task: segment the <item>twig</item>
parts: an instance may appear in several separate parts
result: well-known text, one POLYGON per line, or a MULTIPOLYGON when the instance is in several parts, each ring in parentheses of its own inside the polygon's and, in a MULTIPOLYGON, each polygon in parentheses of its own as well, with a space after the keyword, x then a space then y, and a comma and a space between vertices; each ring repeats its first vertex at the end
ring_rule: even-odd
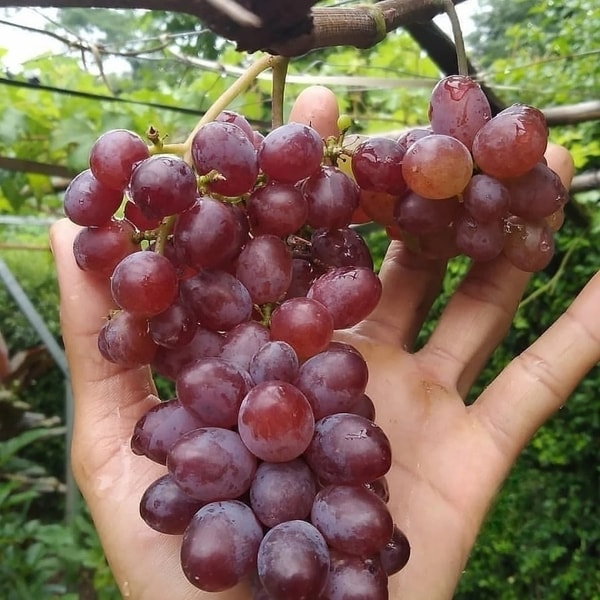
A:
POLYGON ((280 57, 274 61, 272 72, 272 128, 276 128, 284 123, 284 116, 283 112, 286 77, 289 62, 289 58, 280 57))

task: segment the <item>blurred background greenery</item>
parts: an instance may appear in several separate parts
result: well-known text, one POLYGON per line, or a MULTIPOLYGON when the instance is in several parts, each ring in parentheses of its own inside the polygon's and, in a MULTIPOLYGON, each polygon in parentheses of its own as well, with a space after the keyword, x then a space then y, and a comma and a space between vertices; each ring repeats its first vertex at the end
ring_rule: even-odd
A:
MULTIPOLYGON (((52 35, 52 49, 15 67, 8 48, 0 49, 0 242, 0 256, 29 297, 53 336, 60 341, 57 288, 44 225, 61 216, 61 195, 70 175, 85 167, 90 144, 105 130, 123 126, 143 134, 150 124, 174 141, 182 140, 203 112, 252 59, 203 28, 191 17, 158 12, 72 9, 36 13, 41 39, 52 35)), ((0 597, 7 600, 110 599, 119 597, 83 502, 72 504, 68 496, 65 379, 5 286, 0 285, 0 327, 12 361, 0 387, 0 597)), ((600 372, 596 367, 575 391, 567 404, 542 428, 522 454, 498 498, 469 561, 455 598, 462 600, 498 599, 591 600, 600 598, 600 527, 599 406, 600 372)), ((574 105, 600 99, 599 37, 600 7, 592 0, 469 0, 468 51, 481 79, 506 103, 525 102, 544 109, 574 105)), ((291 62, 286 107, 300 89, 313 82, 325 82, 338 93, 342 110, 353 118, 355 132, 387 132, 427 122, 428 96, 441 71, 407 32, 397 31, 370 50, 335 48, 312 52, 291 62), (340 75, 360 77, 354 85, 340 79, 340 75)), ((551 140, 567 145, 575 159, 578 177, 564 228, 557 234, 557 254, 548 268, 533 277, 512 328, 476 386, 478 390, 548 327, 595 272, 600 261, 600 122, 596 114, 551 127, 551 140)), ((259 80, 231 106, 249 117, 258 129, 269 126, 270 83, 259 80)), ((463 259, 451 261, 443 291, 422 334, 426 336, 467 266, 463 259)), ((374 255, 379 261, 388 243, 384 234, 376 229, 367 234, 374 255)), ((0 14, 0 27, 18 28, 24 12, 12 9, 0 14)))

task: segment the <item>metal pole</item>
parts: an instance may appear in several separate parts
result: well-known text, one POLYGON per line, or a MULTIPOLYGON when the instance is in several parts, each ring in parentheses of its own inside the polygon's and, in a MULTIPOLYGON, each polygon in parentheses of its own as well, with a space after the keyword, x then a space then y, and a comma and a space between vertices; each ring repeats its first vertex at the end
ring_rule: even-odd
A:
POLYGON ((17 304, 48 350, 53 359, 67 379, 69 377, 69 373, 67 361, 63 350, 47 327, 43 319, 26 294, 2 258, 0 258, 0 276, 9 292, 13 297, 17 304))
POLYGON ((53 359, 64 375, 65 381, 66 459, 66 470, 65 474, 66 482, 65 515, 67 523, 71 523, 76 513, 79 497, 78 489, 72 475, 69 456, 72 437, 73 417, 73 403, 68 365, 64 352, 46 325, 43 319, 26 294, 4 261, 0 257, 0 277, 17 304, 45 345, 53 359))

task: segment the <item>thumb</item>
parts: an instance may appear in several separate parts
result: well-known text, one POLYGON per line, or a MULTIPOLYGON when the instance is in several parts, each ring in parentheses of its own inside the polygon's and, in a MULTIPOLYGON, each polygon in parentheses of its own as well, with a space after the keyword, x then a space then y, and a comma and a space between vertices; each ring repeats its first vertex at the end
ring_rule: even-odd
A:
MULTIPOLYGON (((112 439, 117 436, 122 443, 127 443, 135 423, 155 401, 153 384, 148 368, 125 369, 107 361, 100 354, 97 344, 97 336, 110 310, 114 308, 108 281, 81 270, 76 263, 73 254, 73 243, 81 228, 64 219, 54 224, 50 230, 50 243, 56 266, 60 295, 60 315, 62 335, 70 371, 74 402, 73 458, 75 462, 80 454, 92 453, 95 439, 112 439)), ((73 466, 77 478, 77 464, 73 466)), ((88 455, 86 460, 94 459, 88 455)))
POLYGON ((298 96, 291 110, 288 121, 306 124, 314 128, 324 138, 339 135, 339 130, 337 125, 337 121, 339 117, 339 108, 336 96, 332 91, 325 87, 321 86, 312 86, 303 90, 298 96))

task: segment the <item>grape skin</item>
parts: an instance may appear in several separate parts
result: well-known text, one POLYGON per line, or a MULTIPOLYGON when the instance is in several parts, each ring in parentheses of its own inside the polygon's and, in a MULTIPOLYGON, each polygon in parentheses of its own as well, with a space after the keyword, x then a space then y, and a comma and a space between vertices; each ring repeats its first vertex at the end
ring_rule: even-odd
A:
POLYGON ((131 199, 140 209, 144 215, 150 218, 163 218, 170 215, 179 213, 191 207, 195 202, 197 193, 196 179, 191 167, 180 158, 169 155, 154 155, 144 160, 135 167, 132 173, 129 188, 131 199))
POLYGON ((124 258, 115 268, 111 278, 111 292, 114 300, 118 306, 133 313, 148 317, 157 315, 168 309, 178 295, 178 279, 174 268, 169 260, 162 255, 149 251, 140 251, 131 254, 124 258))
POLYGON ((136 164, 149 157, 149 149, 140 136, 131 131, 123 129, 115 129, 102 134, 94 143, 91 148, 89 158, 90 169, 97 179, 110 188, 123 192, 129 181, 132 171, 136 164))
POLYGON ((206 424, 191 412, 185 409, 177 397, 157 404, 149 410, 136 422, 130 442, 131 450, 138 455, 142 455, 159 464, 166 465, 168 451, 181 436, 189 431, 205 426, 206 424))
POLYGON ((463 191, 471 178, 473 170, 473 160, 470 152, 465 145, 454 137, 440 134, 432 134, 418 140, 408 148, 402 162, 402 173, 405 180, 412 191, 426 198, 433 199, 444 199, 454 197, 463 191))
POLYGON ((196 499, 208 502, 239 497, 249 489, 257 467, 256 457, 249 452, 237 433, 231 430, 214 427, 203 427, 184 434, 170 449, 167 456, 167 467, 172 477, 186 494, 196 499))
POLYGON ((326 583, 330 561, 329 552, 324 538, 314 526, 303 520, 293 520, 277 525, 268 531, 260 544, 257 561, 258 575, 264 587, 273 600, 312 600, 318 598, 326 583))
POLYGON ((451 75, 440 80, 432 90, 429 107, 429 119, 434 133, 449 135, 457 139, 470 149, 476 134, 483 125, 491 119, 491 109, 488 99, 479 85, 468 76, 458 75, 451 75))
POLYGON ((310 298, 299 297, 286 300, 273 311, 271 318, 271 339, 284 341, 293 347, 300 359, 306 359, 324 350, 328 345, 332 338, 334 326, 332 315, 322 303, 310 298))
POLYGON ((323 154, 323 142, 319 134, 312 127, 298 123, 288 123, 272 130, 262 141, 258 154, 258 159, 261 169, 270 179, 285 183, 295 183, 310 176, 320 168, 323 154))
POLYGON ((317 354, 307 360, 300 366, 295 384, 306 396, 312 407, 316 420, 335 413, 347 412, 358 400, 365 391, 368 379, 368 368, 366 362, 358 353, 345 349, 339 349, 334 347, 317 354))
POLYGON ((232 197, 240 196, 250 191, 254 185, 258 174, 257 153, 253 143, 238 125, 223 121, 214 121, 205 124, 196 132, 192 141, 191 152, 194 165, 198 174, 206 175, 213 171, 218 172, 218 178, 206 184, 207 189, 217 194, 232 197))
POLYGON ((195 513, 205 504, 186 495, 174 481, 170 475, 166 474, 153 482, 145 491, 140 501, 140 515, 147 525, 158 532, 173 535, 183 534, 195 513))
POLYGON ((111 189, 95 178, 90 169, 80 172, 69 184, 64 195, 63 205, 65 214, 72 222, 84 226, 100 226, 109 222, 122 203, 123 195, 122 191, 111 189))
POLYGON ((239 435, 246 446, 253 454, 262 460, 270 462, 286 462, 299 457, 306 449, 311 441, 314 429, 314 417, 310 404, 302 392, 290 383, 279 381, 266 381, 253 387, 244 398, 239 409, 238 424, 239 435))
POLYGON ((315 424, 315 434, 305 454, 305 459, 323 484, 357 485, 365 484, 385 475, 391 466, 392 455, 390 442, 382 430, 374 423, 361 416, 347 413, 339 413, 324 417, 315 424))
POLYGON ((372 492, 361 486, 330 485, 320 490, 317 494, 311 512, 311 521, 322 534, 329 545, 340 551, 353 555, 367 557, 378 553, 393 536, 393 520, 385 504, 372 492))
POLYGON ((380 300, 382 290, 381 282, 377 276, 371 269, 364 267, 339 267, 330 270, 316 280, 311 286, 307 294, 307 298, 315 300, 324 305, 332 316, 334 329, 342 329, 350 327, 365 319, 372 311, 380 300))
POLYGON ((258 549, 263 537, 262 528, 252 511, 246 504, 236 500, 209 503, 202 507, 193 517, 183 536, 181 550, 181 562, 184 574, 193 585, 202 590, 210 592, 218 592, 231 588, 248 576, 256 566, 258 549))
POLYGON ((249 389, 249 375, 236 364, 218 357, 200 359, 181 369, 176 381, 176 393, 182 405, 193 414, 207 426, 229 428, 237 424, 238 414, 241 403, 249 389))
POLYGON ((139 249, 139 245, 133 241, 134 228, 130 223, 124 220, 113 219, 101 227, 89 227, 81 230, 74 239, 73 250, 74 258, 79 268, 85 271, 92 272, 104 277, 109 277, 118 263, 126 256, 139 249))
POLYGON ((317 490, 317 482, 314 474, 305 462, 298 458, 288 462, 274 463, 264 462, 259 465, 250 489, 250 504, 259 520, 266 526, 270 528, 281 523, 297 519, 305 519, 309 516, 317 490))
POLYGON ((485 174, 502 179, 520 176, 527 172, 542 160, 547 144, 547 130, 544 119, 537 110, 526 106, 515 106, 504 110, 487 122, 477 133, 473 142, 473 157, 476 164, 485 174))

